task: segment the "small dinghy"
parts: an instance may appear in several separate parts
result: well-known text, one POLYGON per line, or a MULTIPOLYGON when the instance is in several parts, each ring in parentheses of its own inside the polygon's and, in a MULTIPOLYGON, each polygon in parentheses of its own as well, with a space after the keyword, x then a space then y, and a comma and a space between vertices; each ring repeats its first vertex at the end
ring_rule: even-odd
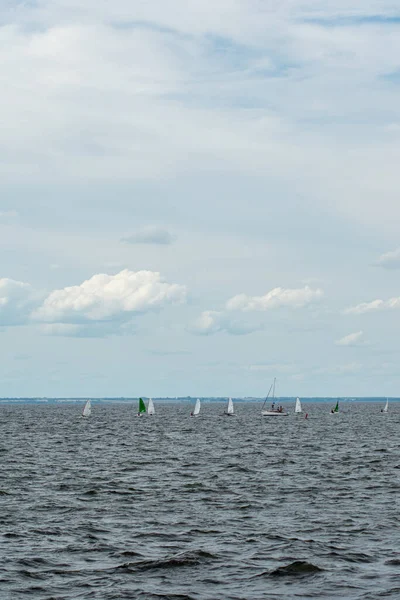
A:
POLYGON ((383 409, 381 409, 381 412, 384 413, 388 413, 388 400, 387 398, 386 403, 383 409))
POLYGON ((338 400, 334 408, 331 409, 330 414, 335 414, 339 412, 339 400, 338 400))
POLYGON ((297 414, 302 413, 302 408, 300 399, 298 397, 296 398, 295 411, 293 411, 297 414))
POLYGON ((201 404, 200 399, 197 399, 195 404, 195 408, 194 408, 193 412, 191 412, 190 416, 192 417, 196 417, 198 416, 200 412, 201 404))
POLYGON ((139 398, 139 404, 137 416, 140 417, 144 414, 146 413, 146 407, 144 402, 142 398, 139 398))
POLYGON ((232 400, 232 398, 229 398, 228 401, 226 409, 224 411, 224 415, 227 416, 236 416, 234 412, 234 408, 232 400))
POLYGON ((89 400, 88 399, 83 409, 82 416, 85 417, 89 417, 91 414, 91 401, 89 400))
POLYGON ((148 415, 154 415, 155 413, 155 409, 153 400, 150 398, 148 402, 148 404, 147 411, 148 415))

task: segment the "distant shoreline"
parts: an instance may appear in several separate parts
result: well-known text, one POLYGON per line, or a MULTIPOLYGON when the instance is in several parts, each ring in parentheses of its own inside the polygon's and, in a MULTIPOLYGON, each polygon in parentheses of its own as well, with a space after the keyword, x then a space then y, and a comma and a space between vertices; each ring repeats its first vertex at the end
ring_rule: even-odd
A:
MULTIPOLYGON (((82 403, 89 399, 96 403, 110 404, 113 403, 133 403, 138 401, 139 397, 132 398, 122 397, 113 397, 103 398, 86 396, 77 398, 44 398, 37 397, 31 398, 27 397, 15 398, 0 398, 0 404, 71 404, 82 403)), ((374 402, 380 402, 385 401, 387 397, 390 402, 400 402, 400 398, 389 397, 385 396, 377 397, 360 397, 352 398, 332 396, 333 397, 301 397, 301 401, 305 403, 331 403, 337 400, 343 403, 374 402)), ((199 397, 203 403, 211 403, 226 402, 228 397, 203 397, 199 396, 171 398, 167 397, 153 397, 153 400, 159 403, 193 403, 199 397)), ((231 397, 236 403, 260 403, 265 401, 265 397, 231 397)), ((275 400, 281 404, 295 402, 296 396, 291 397, 280 397, 275 400)), ((146 401, 149 397, 142 396, 146 401)))

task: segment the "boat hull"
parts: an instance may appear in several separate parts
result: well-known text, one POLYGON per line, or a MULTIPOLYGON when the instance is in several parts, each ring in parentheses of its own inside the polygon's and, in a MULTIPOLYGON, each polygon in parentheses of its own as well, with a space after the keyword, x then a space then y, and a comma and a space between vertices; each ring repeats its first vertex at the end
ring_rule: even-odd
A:
POLYGON ((275 411, 271 411, 265 410, 267 411, 262 411, 261 414, 263 416, 271 416, 275 417, 276 416, 280 417, 281 416, 288 416, 288 413, 283 411, 281 412, 275 411))

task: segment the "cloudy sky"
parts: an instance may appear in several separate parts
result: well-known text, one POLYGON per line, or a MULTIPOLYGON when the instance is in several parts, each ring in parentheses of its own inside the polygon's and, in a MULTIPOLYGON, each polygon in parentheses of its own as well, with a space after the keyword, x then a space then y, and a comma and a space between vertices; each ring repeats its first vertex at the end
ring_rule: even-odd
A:
POLYGON ((400 7, 394 0, 280 0, 112 0, 4 0, 0 5, 1 134, 0 139, 0 396, 88 396, 265 395, 275 375, 278 395, 400 396, 400 149, 400 7))

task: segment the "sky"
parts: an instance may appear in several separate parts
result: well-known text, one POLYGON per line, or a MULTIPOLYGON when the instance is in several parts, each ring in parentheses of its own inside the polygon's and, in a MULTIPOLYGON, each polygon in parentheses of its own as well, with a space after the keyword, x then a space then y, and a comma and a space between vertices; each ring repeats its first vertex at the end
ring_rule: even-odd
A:
POLYGON ((265 396, 275 376, 278 396, 400 396, 400 195, 400 7, 394 0, 366 0, 350 3, 340 0, 201 0, 30 0, 4 0, 0 5, 0 115, 0 397, 265 396))

